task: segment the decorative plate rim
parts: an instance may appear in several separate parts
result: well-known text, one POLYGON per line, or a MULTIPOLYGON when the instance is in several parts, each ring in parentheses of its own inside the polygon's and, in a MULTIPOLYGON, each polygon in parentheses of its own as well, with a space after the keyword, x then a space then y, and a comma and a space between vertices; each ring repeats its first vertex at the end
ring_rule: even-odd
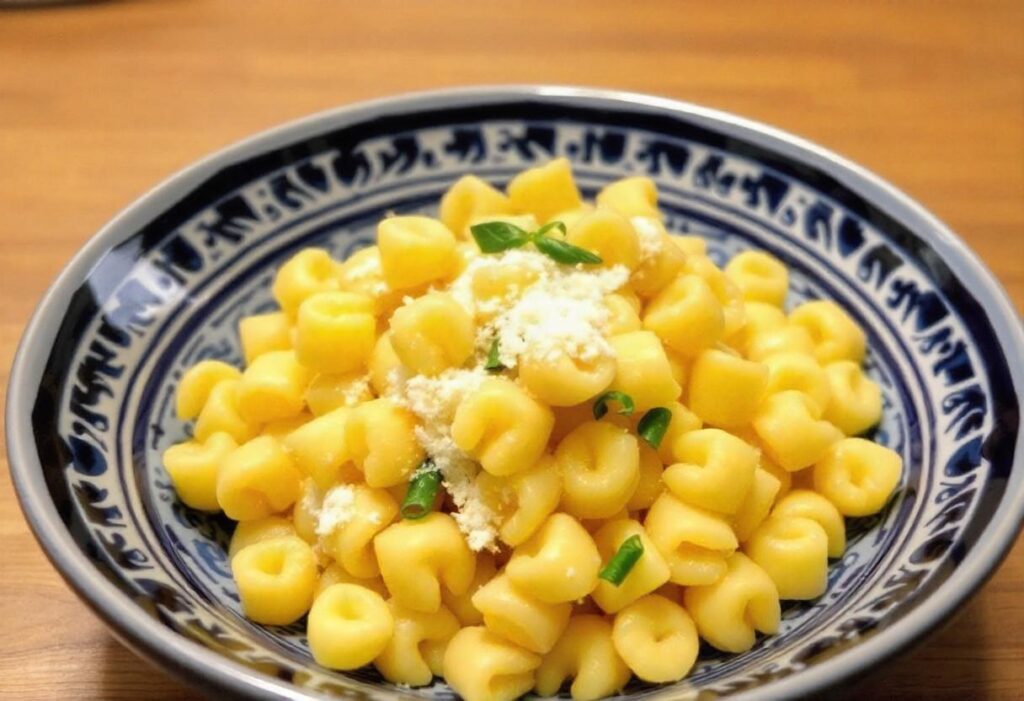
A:
MULTIPOLYGON (((178 171, 127 206, 89 240, 63 269, 37 305, 20 341, 10 375, 5 418, 10 469, 22 512, 48 558, 69 585, 109 627, 115 636, 138 653, 193 686, 256 699, 289 699, 330 698, 293 687, 241 664, 211 654, 201 645, 183 637, 146 615, 110 582, 96 575, 95 567, 74 543, 48 495, 42 467, 33 448, 31 410, 47 356, 34 350, 51 346, 70 295, 86 280, 89 270, 110 249, 133 234, 150 217, 152 208, 176 199, 223 168, 252 155, 284 146, 307 135, 395 112, 526 99, 574 100, 592 108, 629 106, 683 115, 707 127, 753 141, 824 171, 922 236, 958 275, 989 314, 995 335, 1009 358, 1024 357, 1024 328, 1005 290, 976 254, 932 213, 880 177, 825 148, 784 131, 722 111, 676 100, 623 91, 544 85, 509 85, 469 87, 410 93, 335 108, 292 121, 238 141, 178 171)), ((1012 547, 1024 519, 1024 432, 1014 448, 1014 467, 1003 498, 976 546, 947 580, 908 614, 869 640, 798 674, 768 684, 778 696, 805 696, 851 679, 910 647, 954 614, 963 602, 989 578, 1012 547)), ((1024 384, 1024 369, 1012 362, 1008 369, 1016 387, 1024 384)), ((752 699, 765 687, 738 693, 737 699, 752 699)))

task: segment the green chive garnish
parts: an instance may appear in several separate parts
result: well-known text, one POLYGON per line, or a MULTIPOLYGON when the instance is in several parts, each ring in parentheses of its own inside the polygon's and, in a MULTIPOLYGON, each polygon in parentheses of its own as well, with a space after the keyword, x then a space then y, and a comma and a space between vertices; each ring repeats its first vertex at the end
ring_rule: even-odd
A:
POLYGON ((624 416, 629 416, 633 414, 635 407, 634 403, 631 397, 623 392, 615 391, 608 391, 597 398, 593 406, 593 415, 596 421, 600 419, 608 413, 608 401, 616 401, 620 406, 618 413, 624 416))
POLYGON ((657 407, 646 412, 639 422, 637 428, 638 435, 654 448, 657 449, 660 445, 666 433, 673 415, 670 410, 662 407, 657 407))
POLYGON ((497 337, 492 341, 484 367, 484 369, 494 372, 505 369, 505 366, 501 363, 499 354, 500 352, 499 339, 497 337))
POLYGON ((442 481, 442 476, 439 470, 435 469, 432 462, 428 460, 423 463, 410 481, 408 486, 406 495, 401 506, 400 512, 403 519, 415 520, 424 517, 431 511, 442 481))
POLYGON ((559 263, 573 265, 578 263, 589 264, 599 264, 603 261, 599 256, 587 250, 569 243, 561 239, 548 237, 548 233, 554 229, 560 230, 564 236, 567 230, 562 221, 551 221, 531 233, 509 222, 493 221, 470 226, 471 233, 482 253, 496 253, 521 247, 532 241, 539 251, 559 263))
POLYGON ((640 558, 644 552, 644 546, 639 535, 634 535, 624 540, 615 554, 599 573, 599 577, 617 586, 621 585, 640 558))

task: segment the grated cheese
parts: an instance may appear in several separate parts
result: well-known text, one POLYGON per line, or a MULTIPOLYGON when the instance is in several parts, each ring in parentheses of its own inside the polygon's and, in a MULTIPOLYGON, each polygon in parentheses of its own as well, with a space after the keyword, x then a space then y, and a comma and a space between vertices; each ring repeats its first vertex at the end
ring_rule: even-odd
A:
POLYGON ((338 485, 328 490, 324 497, 320 508, 316 530, 316 534, 321 537, 328 537, 340 527, 350 522, 354 515, 355 489, 350 485, 338 485))
POLYGON ((655 257, 661 253, 664 242, 660 225, 657 221, 648 217, 637 216, 630 219, 637 236, 641 252, 641 261, 645 261, 655 257))
POLYGON ((355 407, 365 395, 369 392, 370 382, 369 374, 352 381, 343 391, 344 405, 347 407, 355 407))

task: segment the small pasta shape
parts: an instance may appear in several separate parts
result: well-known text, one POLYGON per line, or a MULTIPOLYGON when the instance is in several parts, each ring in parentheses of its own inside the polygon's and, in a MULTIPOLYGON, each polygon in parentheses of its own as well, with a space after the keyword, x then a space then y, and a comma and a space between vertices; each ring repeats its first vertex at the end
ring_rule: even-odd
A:
POLYGON ((224 362, 215 360, 203 360, 189 368, 182 377, 178 385, 176 393, 176 414, 179 420, 186 421, 198 417, 205 406, 215 386, 224 381, 237 380, 241 378, 241 372, 236 368, 224 362))
POLYGON ((439 216, 444 225, 459 238, 468 238, 470 221, 479 218, 500 215, 508 215, 512 213, 512 204, 507 196, 476 176, 466 175, 455 182, 447 191, 441 199, 439 207, 439 216))
POLYGON ((341 375, 318 374, 312 380, 305 393, 305 402, 311 413, 315 416, 321 416, 341 407, 350 407, 370 400, 375 397, 371 391, 367 375, 361 372, 341 375))
POLYGON ((314 480, 306 478, 301 484, 299 496, 293 506, 291 518, 295 533, 306 542, 312 545, 317 544, 319 537, 317 533, 319 514, 323 500, 323 493, 314 480))
POLYGON ((689 615, 681 606, 669 599, 655 594, 650 594, 636 601, 616 614, 612 632, 612 641, 616 651, 633 673, 642 680, 654 683, 666 683, 680 680, 688 673, 695 663, 699 649, 699 640, 696 627, 689 615))
POLYGON ((394 633, 395 623, 391 608, 378 593, 356 584, 336 583, 326 588, 313 602, 308 621, 308 637, 310 649, 317 663, 326 667, 339 670, 352 670, 367 664, 384 652, 394 633))
POLYGON ((497 476, 507 476, 536 464, 544 451, 554 424, 554 417, 550 409, 532 397, 508 379, 495 377, 485 380, 476 391, 465 397, 457 407, 451 429, 451 435, 456 445, 478 461, 487 472, 497 476))
POLYGON ((352 477, 358 475, 350 461, 350 456, 345 438, 347 422, 353 410, 346 408, 339 408, 307 422, 288 434, 282 439, 282 443, 290 455, 296 467, 305 475, 311 478, 322 489, 327 489, 340 481, 352 481, 352 477))
POLYGON ((554 696, 567 678, 574 679, 569 690, 574 701, 592 701, 612 694, 622 688, 630 678, 630 669, 616 651, 612 638, 612 625, 599 616, 593 615, 573 616, 564 633, 552 651, 545 656, 536 673, 536 691, 542 696, 554 696))
POLYGON ((587 595, 595 588, 602 559, 591 536, 577 520, 564 513, 558 513, 550 516, 539 530, 527 541, 515 549, 505 571, 510 580, 517 588, 540 601, 552 604, 573 602, 587 595))
POLYGON ((402 364, 419 374, 436 375, 449 368, 461 366, 474 351, 474 328, 472 319, 463 307, 448 293, 429 293, 396 310, 391 319, 390 345, 402 364))
POLYGON ((374 315, 378 318, 387 318, 402 302, 403 297, 408 294, 409 290, 396 290, 389 288, 384 280, 379 247, 374 245, 359 250, 352 254, 339 268, 339 285, 341 290, 366 296, 373 300, 374 315))
POLYGON ((459 594, 454 594, 443 587, 441 593, 443 605, 452 611, 463 626, 472 626, 483 625, 483 614, 472 604, 472 597, 480 587, 493 579, 497 573, 497 567, 494 556, 486 551, 477 555, 473 579, 467 590, 459 594))
POLYGON ((273 351, 288 350, 292 348, 292 321, 283 311, 264 314, 247 316, 239 321, 239 336, 246 365, 251 364, 254 359, 265 353, 273 351))
POLYGON ((657 206, 657 190, 654 182, 649 177, 635 176, 617 180, 601 189, 597 194, 596 201, 598 206, 610 208, 627 217, 649 217, 660 221, 661 215, 657 206))
POLYGON ((736 514, 753 483, 754 473, 758 463, 758 454, 755 449, 738 437, 719 429, 701 429, 683 434, 676 442, 673 448, 674 457, 680 461, 666 468, 662 478, 669 490, 681 500, 695 506, 728 515, 736 514))
POLYGON ((882 399, 880 386, 867 377, 859 365, 852 361, 837 361, 826 366, 824 370, 830 390, 831 401, 826 405, 824 418, 838 427, 844 434, 851 436, 863 433, 880 421, 882 412, 882 399))
POLYGON ((379 336, 368 361, 368 376, 372 387, 377 396, 383 396, 393 389, 393 373, 403 366, 391 343, 391 332, 387 331, 379 336))
POLYGON ((846 547, 845 523, 842 515, 832 503, 822 495, 808 489, 797 489, 777 501, 771 512, 773 517, 799 517, 811 519, 821 526, 827 537, 829 558, 841 558, 846 547))
POLYGON ((551 650, 569 622, 572 606, 568 603, 545 603, 531 596, 515 586, 507 574, 499 574, 481 587, 472 597, 472 603, 482 614, 487 629, 526 649, 543 655, 551 650))
POLYGON ((836 302, 825 300, 802 303, 792 311, 789 317, 791 323, 806 329, 812 338, 816 358, 824 365, 837 361, 847 360, 859 363, 864 359, 866 344, 866 336, 864 332, 836 302))
POLYGON ((672 235, 671 238, 674 244, 687 255, 699 256, 707 254, 707 243, 705 239, 698 235, 672 235))
POLYGON ((866 516, 879 512, 886 504, 899 482, 902 471, 902 460, 899 454, 888 448, 861 438, 846 438, 832 444, 813 468, 814 489, 828 499, 845 516, 866 516))
POLYGON ((754 481, 744 501, 741 505, 733 519, 732 526, 737 540, 741 543, 746 542, 757 528, 768 516, 772 512, 774 504, 781 487, 780 479, 760 465, 754 472, 754 481))
POLYGON ((268 352, 256 358, 243 374, 237 389, 237 409, 242 418, 251 423, 263 423, 292 417, 301 413, 305 406, 304 394, 311 379, 311 373, 298 359, 294 350, 268 352))
POLYGON ((644 552, 621 584, 617 585, 602 579, 598 579, 598 583, 591 595, 598 607, 606 613, 613 614, 640 598, 656 590, 670 579, 670 568, 642 524, 632 519, 618 519, 605 524, 595 532, 593 538, 604 563, 611 559, 625 540, 635 535, 640 537, 644 552))
POLYGON ((608 326, 608 332, 610 336, 614 336, 640 330, 643 328, 638 312, 629 299, 619 293, 606 295, 604 300, 610 315, 608 326))
POLYGON ((625 393, 632 398, 638 411, 645 411, 654 407, 667 405, 678 400, 682 388, 675 382, 669 361, 661 342, 652 331, 635 331, 617 336, 612 336, 609 340, 616 358, 614 377, 609 389, 625 393))
POLYGON ((219 471, 217 483, 217 500, 226 515, 230 518, 240 521, 260 519, 282 511, 292 505, 299 496, 302 476, 279 441, 269 436, 260 436, 236 449, 226 456, 219 471))
POLYGON ((455 692, 466 701, 513 701, 534 687, 535 671, 543 661, 540 656, 510 642, 481 626, 461 628, 449 642, 444 656, 443 669, 445 679, 455 692))
POLYGON ((293 535, 286 535, 255 542, 239 550, 231 560, 231 568, 245 615, 257 622, 269 625, 287 625, 297 620, 307 612, 312 604, 317 576, 316 559, 310 546, 303 540, 293 535))
POLYGON ((359 578, 373 578, 381 575, 373 547, 374 538, 392 523, 398 514, 398 505, 393 497, 385 490, 358 485, 352 488, 353 496, 349 519, 329 533, 319 532, 324 550, 345 568, 348 573, 359 578))
POLYGON ((211 390, 195 422, 194 437, 197 441, 204 442, 214 434, 222 432, 228 434, 239 444, 244 443, 257 435, 260 429, 260 425, 242 416, 239 407, 239 394, 240 380, 225 380, 216 384, 211 390))
POLYGON ((823 528, 814 520, 796 516, 773 516, 758 527, 744 546, 745 553, 770 576, 776 587, 780 598, 794 600, 807 600, 816 598, 826 591, 828 570, 828 539, 823 528))
POLYGON ((555 459, 563 477, 562 507, 565 512, 580 519, 597 519, 609 517, 623 509, 639 483, 639 451, 637 439, 626 430, 606 422, 590 421, 579 426, 561 441, 555 451, 555 459))
POLYGON ((355 584, 375 592, 384 598, 389 596, 383 581, 380 577, 368 578, 357 578, 350 574, 337 562, 331 562, 320 574, 314 596, 314 600, 332 585, 340 583, 355 584))
POLYGON ((553 457, 546 454, 531 468, 504 478, 496 477, 484 471, 476 477, 482 493, 495 495, 489 500, 500 518, 499 535, 503 542, 514 547, 524 543, 540 528, 547 518, 557 507, 561 497, 562 483, 553 457))
POLYGON ((426 454, 414 434, 415 420, 411 414, 388 399, 382 398, 361 404, 352 410, 345 424, 345 443, 349 456, 364 476, 367 485, 371 487, 391 487, 405 482, 411 474, 424 460, 426 454))
POLYGON ((409 290, 437 281, 445 279, 458 264, 455 235, 440 221, 422 216, 395 216, 386 218, 378 225, 377 240, 383 277, 389 288, 396 290, 409 290))
POLYGON ((815 348, 813 340, 808 331, 803 327, 788 322, 784 325, 761 331, 748 337, 746 344, 746 354, 749 359, 756 361, 763 361, 780 354, 801 354, 815 358, 815 348))
POLYGON ((560 212, 580 208, 582 200, 574 181, 569 162, 564 158, 557 158, 543 165, 523 171, 513 178, 507 189, 513 211, 520 213, 528 213, 534 215, 538 221, 546 222, 554 215, 560 212))
POLYGON ((745 305, 738 287, 707 256, 690 256, 686 258, 683 270, 684 274, 692 275, 702 278, 708 285, 723 311, 723 329, 722 336, 727 339, 740 331, 745 324, 745 305))
POLYGON ((441 585, 457 596, 466 591, 474 579, 475 559, 453 518, 446 514, 434 512, 416 521, 403 520, 390 525, 374 538, 374 548, 383 579, 394 599, 402 605, 416 611, 433 612, 441 606, 441 585))
POLYGON ((520 360, 518 366, 519 380, 535 396, 551 406, 570 406, 582 403, 600 394, 607 389, 616 376, 616 358, 601 356, 588 360, 576 359, 563 355, 555 359, 525 357, 520 360))
POLYGON ((302 365, 320 373, 339 374, 354 372, 364 368, 376 342, 376 322, 372 297, 355 293, 335 291, 314 294, 307 298, 298 309, 295 340, 295 355, 302 365))
POLYGON ((583 216, 568 231, 566 239, 569 243, 594 253, 602 259, 602 265, 606 267, 622 266, 633 272, 639 265, 641 253, 638 239, 630 220, 613 210, 600 208, 583 216))
POLYGON ((287 519, 277 516, 271 516, 255 520, 238 522, 232 535, 229 546, 228 555, 230 561, 236 554, 246 547, 255 543, 280 537, 296 535, 296 530, 293 523, 287 519))
POLYGON ((745 324, 733 336, 728 339, 729 343, 738 349, 745 355, 749 357, 749 347, 751 342, 761 334, 784 326, 788 323, 785 313, 776 306, 760 302, 747 301, 745 305, 745 324))
POLYGON ((835 426, 821 419, 822 411, 817 403, 801 392, 789 389, 766 398, 752 423, 763 447, 773 461, 788 471, 795 472, 811 465, 821 458, 830 445, 842 438, 842 434, 835 426))
POLYGON ((674 452, 675 443, 681 435, 700 429, 703 425, 699 417, 679 402, 673 402, 664 406, 671 412, 671 418, 666 432, 658 448, 658 454, 664 464, 668 465, 679 461, 674 452))
POLYGON ((639 452, 639 480, 636 488, 626 505, 627 511, 634 512, 648 509, 665 490, 665 486, 662 477, 664 466, 656 450, 645 442, 638 442, 639 452))
POLYGON ((744 300, 762 302, 778 307, 783 305, 788 289, 788 271, 785 265, 776 258, 766 253, 758 251, 745 251, 734 256, 724 268, 724 272, 740 290, 744 300))
POLYGON ((631 221, 637 233, 655 242, 654 252, 644 251, 639 265, 630 278, 631 285, 638 295, 646 299, 652 298, 678 277, 685 267, 686 256, 681 249, 673 244, 663 225, 658 220, 635 216, 631 221))
POLYGON ((205 511, 218 511, 220 507, 217 497, 217 483, 220 466, 228 455, 238 446, 235 441, 228 433, 215 433, 202 442, 190 441, 170 446, 163 454, 163 463, 181 501, 189 507, 205 511))
POLYGON ((460 629, 459 621, 451 611, 442 606, 436 611, 429 613, 407 609, 391 599, 388 604, 394 623, 394 631, 383 650, 373 661, 374 665, 387 680, 393 683, 416 687, 431 684, 434 675, 442 675, 444 653, 450 640, 460 629))
POLYGON ((718 427, 740 427, 746 425, 754 418, 768 382, 768 369, 761 363, 750 361, 720 350, 710 349, 697 356, 691 368, 687 397, 690 409, 706 424, 718 427))
POLYGON ((297 253, 282 265, 275 277, 272 289, 273 296, 280 306, 283 312, 291 318, 295 317, 302 302, 315 293, 339 289, 338 267, 326 250, 315 248, 307 248, 297 253))
POLYGON ((729 525, 722 517, 690 506, 668 494, 662 494, 650 509, 643 524, 649 536, 668 566, 671 582, 684 586, 712 584, 726 573, 726 560, 738 546, 736 537, 729 525))
POLYGON ((713 345, 723 337, 725 328, 723 311, 721 305, 712 290, 702 278, 691 275, 683 275, 663 289, 648 303, 643 316, 643 326, 654 333, 670 348, 684 355, 692 356, 713 345))
POLYGON ((768 370, 768 380, 766 390, 766 396, 789 390, 800 391, 811 399, 823 410, 830 406, 832 392, 830 379, 826 372, 812 356, 798 353, 783 353, 770 356, 763 361, 768 370))
POLYGON ((700 637, 719 650, 735 653, 747 651, 755 644, 756 632, 771 634, 777 632, 781 617, 779 595, 774 583, 767 573, 744 554, 736 552, 727 561, 727 574, 714 584, 687 588, 683 593, 684 606, 695 622, 700 637))

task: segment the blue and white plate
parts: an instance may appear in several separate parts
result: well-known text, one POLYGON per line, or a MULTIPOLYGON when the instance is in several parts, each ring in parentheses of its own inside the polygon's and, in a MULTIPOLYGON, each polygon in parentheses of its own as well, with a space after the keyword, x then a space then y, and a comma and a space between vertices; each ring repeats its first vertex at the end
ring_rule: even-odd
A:
POLYGON ((906 470, 896 496, 882 514, 850 523, 850 550, 831 570, 828 593, 819 600, 786 608, 781 631, 740 656, 705 651, 689 679, 669 686, 631 684, 625 695, 672 698, 808 694, 851 678, 909 646, 953 613, 996 567, 1015 539, 1024 513, 1024 470, 1019 405, 1024 379, 1024 338, 1019 320, 992 275, 945 226, 891 186, 825 150, 764 126, 683 103, 637 95, 578 89, 528 87, 447 91, 384 100, 328 112, 264 133, 207 158, 156 188, 113 220, 70 263, 43 299, 25 334, 14 365, 7 405, 8 444, 13 475, 28 521, 49 557, 75 590, 132 649, 207 692, 254 698, 452 697, 444 685, 417 691, 386 684, 372 669, 342 675, 312 663, 302 626, 263 628, 244 619, 225 558, 230 522, 191 511, 178 502, 158 458, 164 448, 185 434, 173 413, 171 397, 184 368, 203 358, 242 359, 235 329, 239 317, 270 309, 273 269, 301 247, 320 244, 342 258, 372 240, 375 223, 387 212, 430 212, 449 183, 469 172, 502 186, 514 173, 557 156, 569 158, 586 195, 624 174, 644 174, 656 180, 670 229, 704 235, 718 263, 745 248, 767 249, 792 270, 791 303, 820 296, 836 300, 869 332, 869 371, 884 389, 884 420, 875 438, 903 454, 906 470))

